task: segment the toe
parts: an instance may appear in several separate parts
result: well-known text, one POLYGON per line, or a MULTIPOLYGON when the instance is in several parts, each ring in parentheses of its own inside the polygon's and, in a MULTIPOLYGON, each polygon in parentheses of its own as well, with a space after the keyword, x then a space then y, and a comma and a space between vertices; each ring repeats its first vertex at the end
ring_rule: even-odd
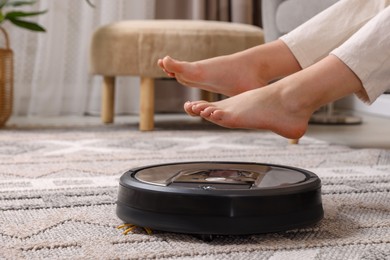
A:
POLYGON ((164 61, 165 57, 164 59, 160 59, 157 61, 157 65, 170 77, 174 78, 176 76, 175 73, 171 72, 172 71, 167 70, 164 64, 164 61))
POLYGON ((175 78, 176 77, 175 73, 170 72, 165 69, 162 70, 170 77, 175 78))
POLYGON ((193 104, 192 103, 194 102, 188 101, 185 103, 184 104, 184 109, 187 114, 191 116, 197 116, 197 114, 192 111, 193 104))
POLYGON ((163 60, 162 59, 158 59, 157 64, 160 68, 164 69, 163 62, 163 60))
POLYGON ((224 115, 225 114, 223 110, 214 109, 211 114, 210 116, 210 120, 215 121, 213 122, 221 121, 224 115))
POLYGON ((199 101, 187 101, 184 105, 184 109, 187 113, 188 114, 192 116, 199 116, 199 115, 202 110, 198 108, 204 103, 208 103, 205 101, 201 100, 199 101))
POLYGON ((192 102, 192 111, 198 115, 200 115, 201 112, 207 108, 213 105, 210 105, 212 104, 206 101, 200 100, 202 101, 192 102))
POLYGON ((204 118, 208 118, 212 117, 213 113, 217 110, 217 108, 213 106, 209 106, 207 107, 200 112, 200 116, 204 118))
POLYGON ((174 59, 168 56, 166 56, 162 61, 164 68, 168 71, 172 73, 182 73, 183 71, 182 62, 177 61, 174 59))

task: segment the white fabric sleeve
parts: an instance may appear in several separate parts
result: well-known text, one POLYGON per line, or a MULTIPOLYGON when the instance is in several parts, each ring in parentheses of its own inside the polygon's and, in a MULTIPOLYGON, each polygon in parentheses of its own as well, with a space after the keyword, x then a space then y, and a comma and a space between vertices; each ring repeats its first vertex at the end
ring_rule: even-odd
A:
POLYGON ((303 69, 317 62, 328 55, 334 49, 341 45, 365 24, 390 4, 390 0, 342 0, 323 11, 292 31, 280 38, 290 49, 303 69))
POLYGON ((374 17, 344 43, 330 53, 336 56, 348 66, 358 77, 362 83, 366 93, 356 93, 361 100, 371 103, 375 101, 377 97, 384 93, 386 90, 390 89, 390 6, 389 6, 374 17))

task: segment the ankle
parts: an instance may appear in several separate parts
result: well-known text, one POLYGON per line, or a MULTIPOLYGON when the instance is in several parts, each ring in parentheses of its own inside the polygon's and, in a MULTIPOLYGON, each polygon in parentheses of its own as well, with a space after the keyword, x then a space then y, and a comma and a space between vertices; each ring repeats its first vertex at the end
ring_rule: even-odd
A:
POLYGON ((288 87, 285 86, 278 81, 271 86, 264 87, 272 93, 268 97, 271 103, 270 106, 275 108, 274 115, 277 115, 272 119, 279 129, 275 132, 287 138, 294 139, 298 139, 304 135, 307 129, 308 122, 311 115, 311 110, 304 100, 298 98, 291 94, 288 87))
POLYGON ((295 81, 287 85, 284 84, 284 80, 280 80, 282 81, 277 82, 279 86, 278 87, 279 96, 281 104, 284 109, 290 113, 297 115, 302 115, 306 116, 312 113, 316 108, 315 100, 312 98, 310 94, 306 93, 301 93, 299 86, 298 87, 299 82, 295 81))

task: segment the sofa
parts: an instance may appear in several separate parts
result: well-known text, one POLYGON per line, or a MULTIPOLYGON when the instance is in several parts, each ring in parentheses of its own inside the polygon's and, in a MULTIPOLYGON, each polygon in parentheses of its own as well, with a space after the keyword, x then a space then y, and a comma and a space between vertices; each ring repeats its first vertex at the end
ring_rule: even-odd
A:
POLYGON ((266 42, 272 41, 289 32, 325 9, 337 2, 339 0, 267 0, 262 0, 262 19, 264 36, 266 42))

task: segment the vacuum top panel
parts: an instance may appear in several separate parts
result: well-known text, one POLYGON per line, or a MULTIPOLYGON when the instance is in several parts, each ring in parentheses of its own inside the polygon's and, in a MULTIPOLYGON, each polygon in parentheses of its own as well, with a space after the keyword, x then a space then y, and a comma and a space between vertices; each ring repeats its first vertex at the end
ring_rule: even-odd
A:
POLYGON ((138 181, 149 184, 161 186, 188 187, 201 187, 204 189, 258 189, 280 187, 291 185, 303 182, 308 179, 307 173, 282 167, 247 163, 186 163, 180 164, 171 164, 155 166, 139 169, 134 176, 138 181))

